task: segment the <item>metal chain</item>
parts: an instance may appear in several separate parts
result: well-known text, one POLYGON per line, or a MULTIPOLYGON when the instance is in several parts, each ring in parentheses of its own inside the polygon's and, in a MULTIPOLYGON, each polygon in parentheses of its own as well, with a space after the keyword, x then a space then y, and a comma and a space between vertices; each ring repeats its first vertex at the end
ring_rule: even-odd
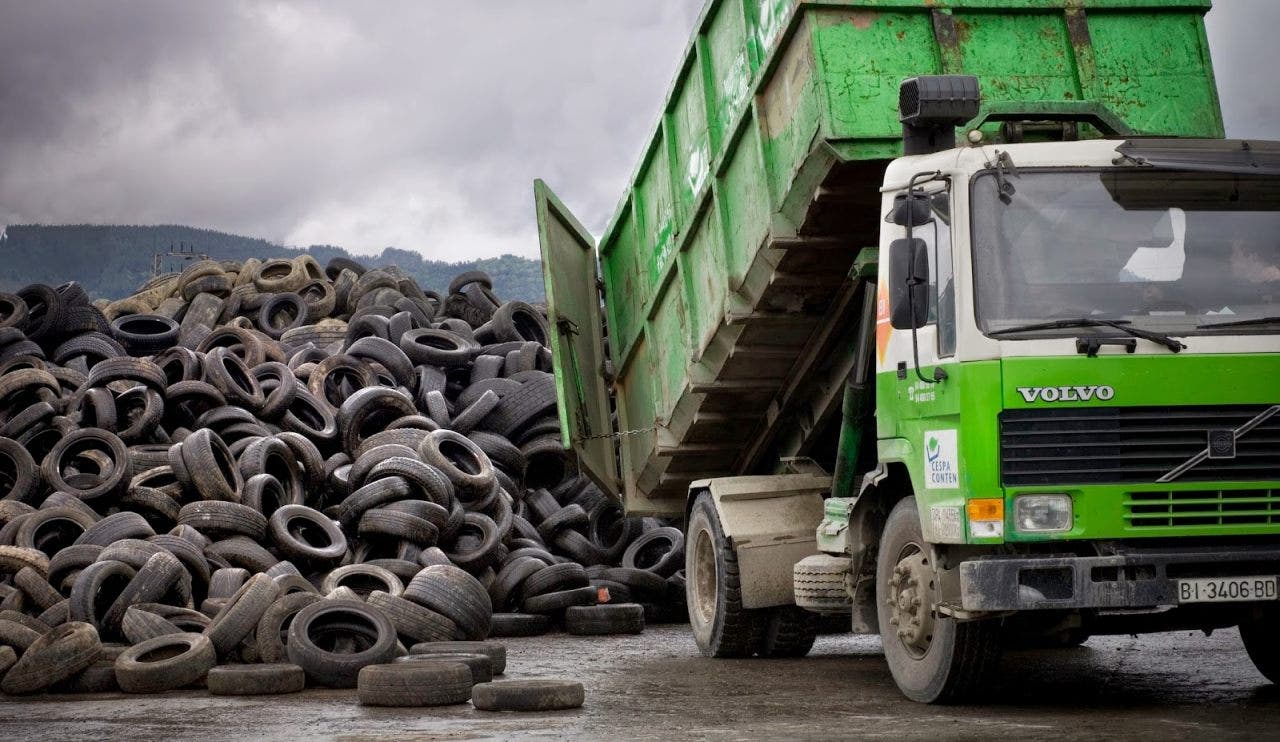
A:
POLYGON ((577 438, 575 441, 579 443, 599 439, 617 438, 651 432, 655 432, 659 429, 656 427, 645 428, 622 431, 614 433, 601 434, 577 438))

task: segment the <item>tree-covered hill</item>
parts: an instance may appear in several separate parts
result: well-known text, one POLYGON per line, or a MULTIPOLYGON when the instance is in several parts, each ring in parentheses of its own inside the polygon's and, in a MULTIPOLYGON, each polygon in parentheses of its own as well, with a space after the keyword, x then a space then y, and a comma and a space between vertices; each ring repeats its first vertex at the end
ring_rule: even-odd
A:
MULTIPOLYGON (((352 256, 344 249, 326 244, 294 249, 259 239, 182 226, 10 225, 0 235, 0 291, 10 291, 35 282, 55 284, 78 280, 92 296, 113 299, 127 296, 152 275, 153 255, 183 248, 215 258, 241 261, 251 258, 290 258, 307 251, 323 264, 335 256, 351 257, 368 266, 397 265, 412 275, 422 287, 444 292, 451 278, 464 270, 483 270, 492 275, 499 298, 542 302, 544 294, 540 262, 511 255, 457 263, 427 260, 417 253, 389 247, 376 257, 352 256)), ((179 257, 161 257, 161 271, 179 271, 186 262, 179 257)))

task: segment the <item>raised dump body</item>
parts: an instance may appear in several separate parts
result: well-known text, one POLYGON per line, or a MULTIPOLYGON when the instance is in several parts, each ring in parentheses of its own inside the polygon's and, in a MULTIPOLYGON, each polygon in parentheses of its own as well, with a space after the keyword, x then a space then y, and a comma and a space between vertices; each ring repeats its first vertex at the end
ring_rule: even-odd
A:
MULTIPOLYGON (((773 471, 786 456, 810 456, 832 469, 843 381, 853 364, 853 330, 874 281, 874 249, 882 221, 880 188, 886 164, 903 153, 898 94, 903 78, 937 74, 976 74, 984 96, 982 111, 970 125, 994 134, 1006 102, 1022 112, 1044 110, 1046 120, 1066 110, 1114 133, 1215 138, 1224 135, 1202 20, 1208 0, 712 0, 706 6, 634 178, 598 245, 599 275, 594 241, 541 182, 536 189, 565 444, 577 449, 583 468, 605 488, 621 495, 632 513, 682 514, 690 481, 711 477, 773 471)), ((1003 131, 1005 140, 1035 139, 1035 127, 1003 131)), ((1080 125, 1080 137, 1099 133, 1088 125, 1080 125)))

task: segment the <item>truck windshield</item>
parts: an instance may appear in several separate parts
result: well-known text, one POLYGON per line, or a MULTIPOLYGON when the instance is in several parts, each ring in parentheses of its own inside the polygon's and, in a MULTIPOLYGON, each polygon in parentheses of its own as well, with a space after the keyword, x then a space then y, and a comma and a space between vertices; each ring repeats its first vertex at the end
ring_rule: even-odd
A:
MULTIPOLYGON (((1015 177, 1005 176, 1017 190, 1005 204, 1000 198, 996 173, 981 173, 973 179, 972 206, 976 315, 979 328, 986 333, 1058 319, 1093 318, 1124 321, 1135 327, 1171 335, 1280 333, 1280 178, 1211 173, 1140 170, 1025 170, 1015 177)), ((1111 331, 1063 327, 1017 332, 1004 337, 1023 338, 1089 334, 1111 331)))

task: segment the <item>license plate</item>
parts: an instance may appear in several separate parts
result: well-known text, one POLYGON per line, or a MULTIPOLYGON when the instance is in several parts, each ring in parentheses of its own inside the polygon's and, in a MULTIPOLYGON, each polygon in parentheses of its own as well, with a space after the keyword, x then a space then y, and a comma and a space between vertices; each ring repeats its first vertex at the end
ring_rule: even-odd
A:
POLYGON ((1255 576, 1257 577, 1181 579, 1177 581, 1178 597, 1179 603, 1234 602, 1273 600, 1280 598, 1280 579, 1276 576, 1255 576))

